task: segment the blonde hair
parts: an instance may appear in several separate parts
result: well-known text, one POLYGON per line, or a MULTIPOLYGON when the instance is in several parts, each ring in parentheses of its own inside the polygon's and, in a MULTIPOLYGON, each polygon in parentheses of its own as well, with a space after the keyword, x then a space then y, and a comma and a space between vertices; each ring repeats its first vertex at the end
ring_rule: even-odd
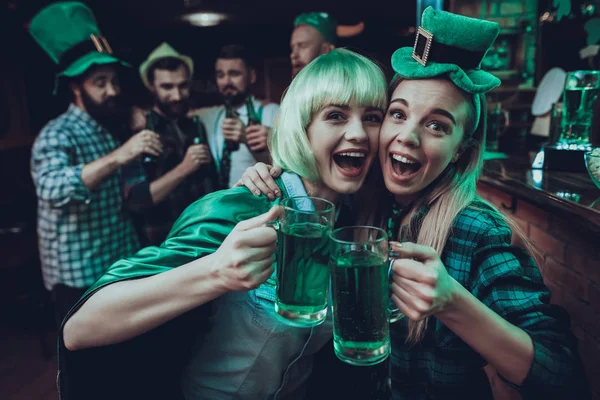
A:
POLYGON ((335 49, 329 53, 319 56, 299 72, 283 96, 277 120, 272 128, 269 140, 269 147, 274 165, 314 182, 320 182, 319 173, 306 130, 315 115, 324 107, 330 104, 343 105, 351 105, 359 107, 375 107, 385 111, 387 104, 387 86, 383 72, 375 63, 363 56, 345 49, 335 49))
MULTIPOLYGON (((472 203, 477 202, 487 205, 486 212, 491 213, 493 218, 503 221, 512 229, 513 235, 517 236, 528 250, 532 252, 532 247, 519 227, 492 205, 478 196, 476 184, 482 169, 486 127, 486 100, 484 94, 471 94, 463 93, 467 100, 472 96, 480 96, 481 113, 478 127, 472 132, 472 127, 476 124, 474 106, 472 100, 467 115, 463 140, 459 148, 460 156, 456 162, 450 164, 423 192, 421 197, 413 203, 406 217, 405 221, 410 221, 425 205, 429 210, 419 223, 418 232, 411 231, 414 227, 410 223, 406 225, 408 237, 415 238, 417 243, 432 247, 441 257, 455 219, 459 213, 468 207, 479 208, 472 203)), ((428 318, 420 321, 409 321, 409 330, 407 342, 416 343, 422 339, 428 322, 428 318)), ((383 211, 372 213, 365 217, 381 225, 387 222, 386 213, 390 211, 383 211)), ((403 79, 398 77, 390 86, 390 94, 394 91, 403 79)), ((381 176, 374 178, 385 188, 381 176)), ((391 210, 391 204, 381 205, 391 210)), ((394 200, 387 196, 389 203, 394 200)), ((366 191, 370 188, 362 187, 366 191)))

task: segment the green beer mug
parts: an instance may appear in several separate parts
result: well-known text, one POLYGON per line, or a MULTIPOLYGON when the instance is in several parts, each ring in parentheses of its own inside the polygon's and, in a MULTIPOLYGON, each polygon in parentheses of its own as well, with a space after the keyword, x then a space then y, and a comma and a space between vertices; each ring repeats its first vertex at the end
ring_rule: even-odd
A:
POLYGON ((398 320, 404 316, 393 305, 390 294, 391 270, 394 255, 389 251, 388 238, 385 230, 368 226, 351 226, 337 229, 331 233, 331 247, 330 264, 332 288, 334 346, 335 355, 343 361, 352 365, 363 366, 373 365, 382 362, 389 356, 391 348, 390 343, 389 324, 398 320))
POLYGON ((295 327, 312 327, 320 324, 325 320, 327 313, 327 302, 330 278, 328 266, 329 250, 329 236, 333 228, 335 217, 335 205, 328 201, 317 197, 299 196, 284 199, 281 203, 282 211, 278 221, 268 224, 278 231, 278 243, 276 273, 276 293, 275 306, 276 314, 282 322, 295 327))

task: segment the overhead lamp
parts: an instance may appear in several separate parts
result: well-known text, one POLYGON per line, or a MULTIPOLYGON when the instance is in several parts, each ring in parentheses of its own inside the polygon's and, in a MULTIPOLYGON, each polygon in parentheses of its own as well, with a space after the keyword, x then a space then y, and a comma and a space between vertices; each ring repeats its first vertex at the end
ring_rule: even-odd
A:
POLYGON ((213 26, 217 25, 228 18, 226 14, 211 12, 198 12, 196 13, 188 14, 183 16, 183 20, 195 26, 204 27, 213 26))

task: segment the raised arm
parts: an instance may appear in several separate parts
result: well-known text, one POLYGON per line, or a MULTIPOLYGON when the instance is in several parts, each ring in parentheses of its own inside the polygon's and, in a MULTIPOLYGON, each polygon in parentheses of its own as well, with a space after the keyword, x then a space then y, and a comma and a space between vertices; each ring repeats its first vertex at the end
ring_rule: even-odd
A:
POLYGON ((89 200, 90 192, 115 172, 119 168, 131 162, 143 152, 158 153, 163 150, 160 143, 156 144, 154 134, 146 132, 141 132, 130 139, 127 143, 105 156, 86 164, 81 163, 77 164, 74 160, 75 149, 65 131, 49 129, 41 133, 32 150, 31 168, 37 194, 40 199, 50 202, 54 207, 61 207, 72 202, 83 202, 89 200))
MULTIPOLYGON (((263 214, 239 223, 233 229, 234 219, 221 219, 201 210, 211 209, 210 204, 200 204, 196 203, 182 215, 178 224, 188 225, 180 230, 175 230, 160 247, 150 247, 143 249, 134 256, 115 263, 88 294, 81 306, 68 317, 63 332, 65 346, 70 350, 80 349, 118 343, 137 336, 154 328, 229 291, 249 290, 258 286, 271 276, 276 246, 276 233, 272 228, 264 226, 266 222, 277 218, 278 208, 274 208, 263 214), (190 215, 190 223, 180 221, 187 218, 186 214, 190 215)), ((224 209, 212 209, 217 213, 222 213, 224 209)), ((248 213, 241 213, 248 218, 248 213)))

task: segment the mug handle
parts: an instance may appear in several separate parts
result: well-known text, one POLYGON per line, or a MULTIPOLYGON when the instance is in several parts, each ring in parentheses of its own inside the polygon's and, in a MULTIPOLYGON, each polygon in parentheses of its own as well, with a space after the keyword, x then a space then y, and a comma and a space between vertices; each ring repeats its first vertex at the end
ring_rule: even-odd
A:
MULTIPOLYGON (((275 221, 270 221, 266 222, 265 226, 270 227, 272 227, 279 234, 280 229, 281 225, 279 220, 273 220, 275 221)), ((272 287, 276 287, 276 282, 272 275, 262 284, 272 287)), ((277 253, 275 253, 276 258, 275 263, 277 262, 277 253)), ((275 274, 276 272, 276 266, 275 268, 275 274)))
MULTIPOLYGON (((392 301, 390 295, 389 307, 388 305, 389 317, 389 322, 392 323, 396 322, 401 319, 404 318, 404 314, 402 314, 392 301)), ((388 275, 390 283, 391 284, 393 277, 393 272, 392 267, 395 260, 399 255, 399 254, 390 249, 389 254, 389 260, 388 275)))
POLYGON ((280 227, 280 221, 278 220, 273 220, 275 221, 270 221, 266 222, 265 226, 274 228, 277 232, 279 231, 280 227))

